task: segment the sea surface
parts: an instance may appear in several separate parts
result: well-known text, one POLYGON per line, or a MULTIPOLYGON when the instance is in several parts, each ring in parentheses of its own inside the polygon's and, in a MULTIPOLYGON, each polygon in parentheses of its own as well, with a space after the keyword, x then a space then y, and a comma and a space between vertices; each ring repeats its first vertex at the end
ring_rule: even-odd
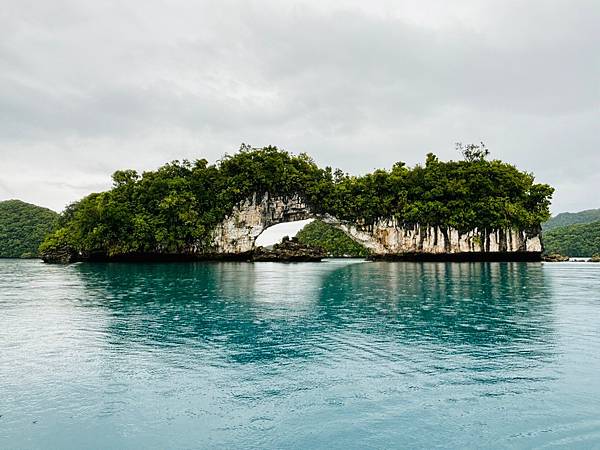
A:
POLYGON ((225 449, 542 448, 600 448, 600 265, 589 263, 402 263, 332 260, 321 263, 78 264, 66 266, 45 265, 37 261, 0 260, 0 449, 225 449))

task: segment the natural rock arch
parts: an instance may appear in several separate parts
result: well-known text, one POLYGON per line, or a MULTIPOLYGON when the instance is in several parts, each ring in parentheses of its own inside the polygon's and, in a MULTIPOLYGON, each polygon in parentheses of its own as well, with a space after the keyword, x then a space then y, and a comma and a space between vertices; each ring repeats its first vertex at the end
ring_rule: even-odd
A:
POLYGON ((284 196, 272 195, 268 193, 261 195, 255 193, 252 197, 240 202, 233 210, 215 229, 213 235, 213 249, 216 254, 235 255, 251 252, 254 248, 257 237, 266 229, 276 224, 313 218, 319 219, 340 229, 354 240, 363 245, 375 255, 398 255, 415 254, 435 256, 435 255, 488 254, 492 260, 495 255, 512 254, 511 259, 515 259, 516 254, 528 255, 539 255, 543 249, 539 233, 528 233, 522 230, 512 229, 495 230, 490 232, 481 232, 476 229, 463 234, 454 229, 415 225, 408 228, 392 218, 384 218, 369 226, 339 220, 331 215, 315 213, 300 195, 284 196))
POLYGON ((232 213, 228 216, 215 228, 213 236, 213 248, 217 253, 228 254, 237 254, 249 252, 254 249, 256 239, 266 229, 277 224, 302 220, 316 218, 307 203, 297 194, 290 197, 280 196, 271 196, 268 192, 261 196, 255 193, 252 197, 241 202, 233 209, 232 213))

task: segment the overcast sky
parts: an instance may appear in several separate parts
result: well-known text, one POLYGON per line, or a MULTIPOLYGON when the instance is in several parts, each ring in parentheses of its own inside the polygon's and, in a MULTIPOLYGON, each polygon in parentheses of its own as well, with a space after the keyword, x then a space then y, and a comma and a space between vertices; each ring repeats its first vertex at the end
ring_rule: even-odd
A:
POLYGON ((109 188, 111 172, 124 168, 148 170, 174 159, 219 158, 224 152, 234 153, 242 142, 257 146, 272 144, 296 153, 307 152, 321 165, 330 165, 357 174, 390 166, 397 160, 419 163, 430 150, 443 159, 459 158, 453 143, 485 141, 495 158, 507 160, 557 188, 552 212, 600 207, 600 1, 507 0, 371 1, 166 1, 0 0, 0 199, 17 198, 57 210, 91 192, 109 188))

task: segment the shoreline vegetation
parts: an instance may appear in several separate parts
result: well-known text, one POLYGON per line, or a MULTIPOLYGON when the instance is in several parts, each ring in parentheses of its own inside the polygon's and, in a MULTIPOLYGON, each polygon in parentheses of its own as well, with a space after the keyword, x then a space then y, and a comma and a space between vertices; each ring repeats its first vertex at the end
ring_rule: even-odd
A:
MULTIPOLYGON (((541 230, 541 224, 548 220, 550 200, 554 189, 548 185, 535 183, 533 175, 501 161, 488 159, 489 152, 485 145, 456 145, 464 159, 457 161, 441 161, 432 153, 428 154, 424 165, 409 167, 399 161, 388 170, 379 169, 362 176, 354 176, 329 167, 321 168, 305 153, 294 155, 275 147, 253 148, 244 144, 235 155, 226 155, 214 165, 203 159, 193 161, 174 161, 155 170, 139 174, 133 170, 119 170, 113 174, 113 188, 106 192, 94 193, 68 206, 59 218, 57 229, 46 237, 39 250, 46 262, 66 262, 84 260, 186 260, 239 258, 245 255, 219 255, 214 246, 214 230, 243 200, 267 193, 283 197, 300 196, 315 215, 327 215, 369 231, 380 219, 389 219, 406 227, 425 226, 440 230, 456 230, 460 233, 477 233, 482 251, 430 256, 424 258, 484 260, 523 258, 541 260, 541 252, 518 251, 523 255, 502 255, 502 248, 497 252, 486 252, 483 245, 492 233, 508 229, 521 230, 524 236, 538 236, 541 230)), ((420 259, 420 252, 398 253, 384 259, 420 259)))

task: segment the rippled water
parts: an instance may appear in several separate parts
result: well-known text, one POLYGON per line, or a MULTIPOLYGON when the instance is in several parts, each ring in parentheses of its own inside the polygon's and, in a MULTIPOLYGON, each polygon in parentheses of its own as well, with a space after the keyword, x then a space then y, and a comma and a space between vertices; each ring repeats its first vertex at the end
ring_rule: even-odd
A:
POLYGON ((45 265, 39 262, 0 260, 0 448, 341 448, 600 448, 600 264, 523 264, 373 263, 335 260, 317 264, 233 263, 179 264, 78 264, 65 267, 45 265))

